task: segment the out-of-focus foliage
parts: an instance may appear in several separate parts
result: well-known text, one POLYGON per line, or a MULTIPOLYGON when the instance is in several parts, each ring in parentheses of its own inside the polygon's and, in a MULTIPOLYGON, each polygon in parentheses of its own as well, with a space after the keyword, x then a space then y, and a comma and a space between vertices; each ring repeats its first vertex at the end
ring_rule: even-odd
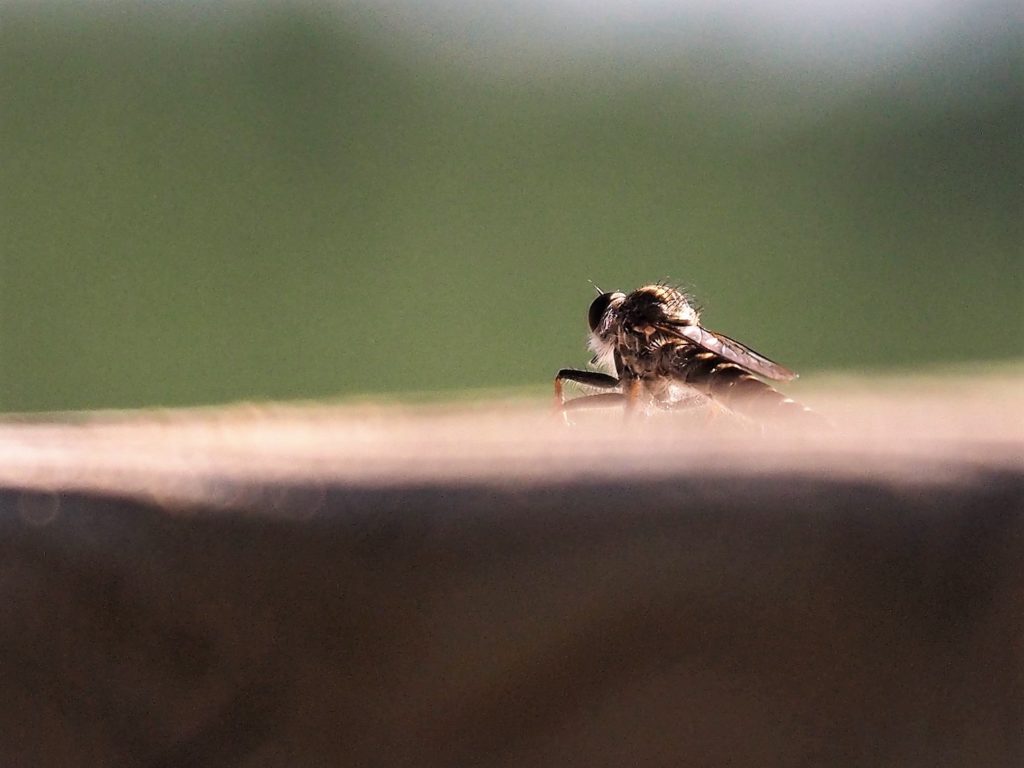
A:
POLYGON ((404 33, 371 5, 177 3, 0 4, 0 410, 18 410, 175 404, 547 383, 556 368, 585 363, 585 316, 594 288, 623 288, 667 278, 690 286, 705 307, 705 322, 805 373, 827 368, 876 368, 1019 357, 1024 351, 1022 320, 1022 113, 1019 32, 1006 5, 1006 23, 959 30, 888 65, 857 73, 785 63, 718 38, 682 37, 672 50, 649 58, 619 50, 533 63, 506 50, 507 62, 481 62, 453 29, 447 39, 404 33))

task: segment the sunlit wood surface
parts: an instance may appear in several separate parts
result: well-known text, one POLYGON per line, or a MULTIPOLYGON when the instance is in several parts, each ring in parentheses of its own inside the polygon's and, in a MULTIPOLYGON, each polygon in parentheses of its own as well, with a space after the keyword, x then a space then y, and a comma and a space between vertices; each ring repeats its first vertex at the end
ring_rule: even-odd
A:
POLYGON ((0 665, 0 765, 148 765, 612 766, 671 765, 1011 766, 1024 764, 1024 385, 1016 372, 976 377, 828 380, 805 383, 793 393, 828 417, 832 426, 812 432, 759 427, 700 412, 624 422, 615 412, 580 413, 568 426, 543 402, 505 398, 450 405, 242 405, 211 409, 11 417, 0 422, 0 665))
POLYGON ((0 482, 23 488, 95 491, 151 497, 162 502, 237 503, 231 494, 242 493, 247 506, 262 486, 337 484, 356 487, 557 482, 572 479, 620 480, 652 477, 794 472, 927 482, 984 467, 1020 467, 1020 450, 1024 434, 1024 376, 1008 374, 983 378, 825 380, 818 388, 795 393, 831 422, 825 429, 796 431, 783 425, 758 426, 704 410, 627 420, 615 409, 573 413, 570 425, 554 414, 548 402, 534 399, 492 399, 463 404, 407 406, 382 404, 322 405, 241 404, 219 408, 58 414, 0 419, 0 482))

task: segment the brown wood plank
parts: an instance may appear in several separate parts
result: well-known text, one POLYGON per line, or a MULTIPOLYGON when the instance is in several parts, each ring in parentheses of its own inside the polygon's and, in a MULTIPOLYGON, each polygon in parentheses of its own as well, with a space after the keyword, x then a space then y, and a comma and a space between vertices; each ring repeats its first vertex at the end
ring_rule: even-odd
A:
POLYGON ((777 765, 1014 766, 1024 763, 1024 473, 1020 379, 1011 376, 978 382, 897 382, 879 390, 855 384, 808 390, 804 398, 836 423, 825 433, 768 432, 686 416, 624 425, 611 414, 590 414, 570 429, 535 404, 512 401, 424 407, 242 406, 186 412, 65 415, 0 423, 0 680, 0 763, 7 765, 274 766, 278 765, 489 766, 777 765))

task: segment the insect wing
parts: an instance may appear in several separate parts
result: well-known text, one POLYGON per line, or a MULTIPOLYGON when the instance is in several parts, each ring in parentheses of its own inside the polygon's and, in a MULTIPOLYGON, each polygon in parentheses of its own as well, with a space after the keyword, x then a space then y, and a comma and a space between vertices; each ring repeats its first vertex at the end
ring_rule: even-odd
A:
POLYGON ((797 374, 754 351, 745 345, 727 336, 707 330, 698 325, 674 325, 671 331, 696 345, 765 378, 781 381, 791 380, 797 378, 797 374))

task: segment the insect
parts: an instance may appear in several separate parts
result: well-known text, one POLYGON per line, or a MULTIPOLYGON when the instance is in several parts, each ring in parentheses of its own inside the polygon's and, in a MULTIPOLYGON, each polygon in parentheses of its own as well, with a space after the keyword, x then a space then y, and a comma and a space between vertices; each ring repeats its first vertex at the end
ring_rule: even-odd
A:
POLYGON ((562 410, 623 403, 629 413, 642 401, 658 408, 672 409, 711 401, 741 415, 757 419, 805 415, 818 416, 760 379, 788 382, 798 375, 731 338, 700 326, 698 311, 684 292, 665 284, 646 285, 628 294, 620 292, 601 293, 589 307, 590 347, 594 354, 591 364, 605 368, 608 372, 561 369, 554 379, 557 407, 562 410), (563 389, 565 380, 608 391, 565 400, 563 389))

